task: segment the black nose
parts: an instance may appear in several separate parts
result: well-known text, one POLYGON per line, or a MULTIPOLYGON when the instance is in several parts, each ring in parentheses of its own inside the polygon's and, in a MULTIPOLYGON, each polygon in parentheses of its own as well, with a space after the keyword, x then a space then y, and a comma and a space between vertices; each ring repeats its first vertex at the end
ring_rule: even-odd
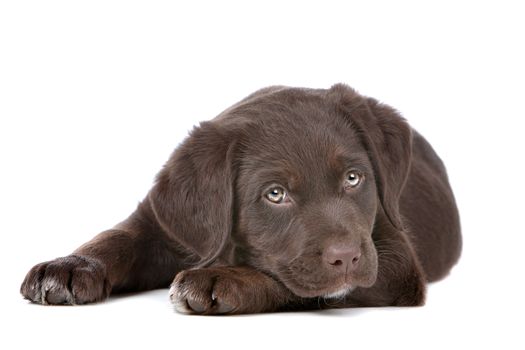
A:
POLYGON ((327 247, 323 253, 323 258, 326 264, 331 265, 332 267, 342 271, 347 271, 347 272, 355 270, 359 262, 361 255, 361 251, 359 247, 355 245, 342 245, 331 245, 327 247))

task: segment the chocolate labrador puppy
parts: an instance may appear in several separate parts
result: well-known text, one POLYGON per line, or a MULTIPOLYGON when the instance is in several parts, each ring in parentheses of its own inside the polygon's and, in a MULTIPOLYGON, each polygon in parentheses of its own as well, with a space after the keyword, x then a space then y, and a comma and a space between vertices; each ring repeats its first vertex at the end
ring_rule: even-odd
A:
POLYGON ((347 86, 338 84, 327 90, 302 89, 277 86, 260 90, 231 107, 211 121, 200 124, 173 154, 158 175, 154 186, 132 215, 114 228, 103 232, 68 256, 39 264, 30 270, 20 288, 23 296, 33 302, 44 304, 83 304, 104 300, 111 293, 145 290, 170 286, 170 298, 178 312, 208 314, 249 313, 354 306, 408 306, 424 304, 426 283, 444 277, 459 258, 461 247, 459 216, 443 163, 426 140, 408 125, 394 109, 359 94, 347 86))

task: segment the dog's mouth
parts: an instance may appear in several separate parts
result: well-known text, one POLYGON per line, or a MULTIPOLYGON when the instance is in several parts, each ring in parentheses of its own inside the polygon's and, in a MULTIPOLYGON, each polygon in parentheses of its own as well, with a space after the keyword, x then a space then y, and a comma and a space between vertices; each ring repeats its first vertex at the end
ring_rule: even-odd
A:
POLYGON ((292 265, 285 269, 280 269, 281 273, 277 277, 291 292, 300 297, 306 298, 323 297, 323 298, 336 299, 342 298, 348 295, 355 289, 359 287, 366 288, 370 287, 376 282, 377 276, 377 265, 370 269, 366 269, 363 271, 355 271, 352 273, 342 273, 334 274, 326 271, 314 269, 309 266, 302 265, 300 271, 292 265))

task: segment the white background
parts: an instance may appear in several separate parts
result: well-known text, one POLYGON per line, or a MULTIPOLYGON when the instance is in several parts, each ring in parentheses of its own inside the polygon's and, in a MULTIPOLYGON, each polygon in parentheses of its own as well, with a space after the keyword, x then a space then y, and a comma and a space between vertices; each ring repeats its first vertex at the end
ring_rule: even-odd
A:
POLYGON ((488 346, 500 349, 523 348, 524 276, 524 135, 524 12, 517 1, 472 2, 376 1, 260 1, 165 1, 15 1, 0 2, 0 186, 1 348, 135 348, 279 348, 283 347, 332 349, 407 348, 443 349, 488 346), (192 126, 215 115, 256 89, 273 84, 325 88, 342 81, 397 108, 430 141, 446 163, 460 209, 464 238, 463 258, 448 278, 429 287, 427 306, 420 308, 387 308, 228 317, 189 317, 174 313, 163 290, 112 299, 107 303, 82 307, 44 307, 30 304, 19 296, 19 286, 27 270, 36 263, 67 254, 99 232, 126 218, 148 191, 157 171, 192 126))

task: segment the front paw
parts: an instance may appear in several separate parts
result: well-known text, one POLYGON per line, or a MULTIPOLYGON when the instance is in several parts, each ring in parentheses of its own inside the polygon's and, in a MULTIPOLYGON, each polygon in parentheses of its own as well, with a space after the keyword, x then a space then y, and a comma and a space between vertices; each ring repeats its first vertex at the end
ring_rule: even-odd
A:
POLYGON ((233 314, 238 313, 251 312, 251 304, 256 301, 253 299, 254 295, 253 287, 246 283, 240 275, 236 274, 234 270, 219 268, 207 268, 203 269, 181 271, 175 278, 171 286, 170 293, 170 299, 177 312, 192 314, 233 314))
POLYGON ((56 305, 58 304, 67 305, 84 304, 104 300, 110 293, 111 287, 107 279, 105 266, 97 260, 80 256, 71 255, 66 257, 60 258, 39 264, 33 267, 26 276, 21 287, 21 294, 27 299, 35 303, 56 305))

